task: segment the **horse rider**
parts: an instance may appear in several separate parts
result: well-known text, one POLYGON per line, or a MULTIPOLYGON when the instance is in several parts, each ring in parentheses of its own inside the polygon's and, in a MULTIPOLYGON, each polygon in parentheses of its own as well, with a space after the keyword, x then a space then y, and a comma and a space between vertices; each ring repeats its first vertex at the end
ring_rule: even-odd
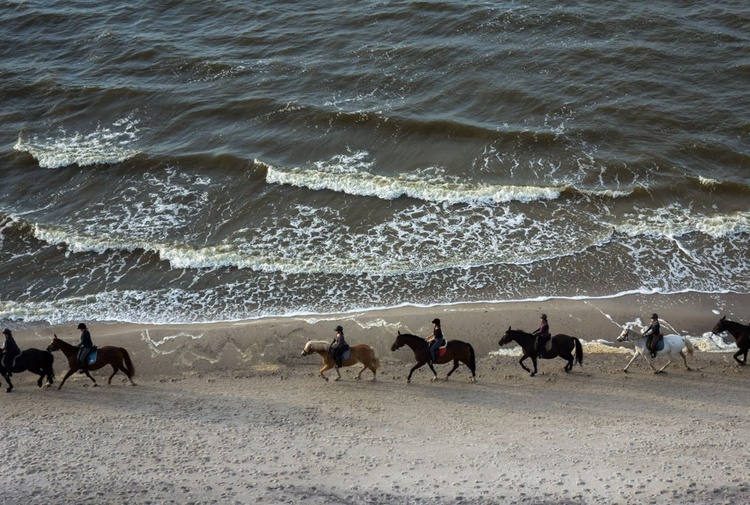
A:
POLYGON ((5 338, 2 353, 2 365, 6 371, 6 374, 9 378, 12 375, 11 370, 15 357, 21 353, 20 349, 14 339, 11 330, 6 327, 3 331, 5 338))
POLYGON ((80 341, 78 345, 79 349, 77 356, 77 358, 81 366, 79 373, 86 373, 88 365, 87 361, 93 347, 91 336, 89 331, 84 323, 80 323, 77 327, 81 332, 80 341))
POLYGON ((662 337, 660 330, 660 326, 658 314, 654 313, 651 316, 651 322, 649 326, 642 335, 647 338, 646 343, 647 349, 651 350, 651 357, 655 359, 659 341, 662 337))
POLYGON ((445 340, 441 328, 441 324, 440 319, 436 318, 431 321, 433 325, 433 332, 427 339, 429 345, 430 361, 431 363, 436 361, 437 354, 438 350, 441 346, 445 345, 445 340))
POLYGON ((335 336, 329 348, 329 350, 333 355, 334 362, 337 369, 342 366, 342 357, 344 352, 349 349, 349 347, 345 340, 343 329, 341 325, 335 327, 335 336))
POLYGON ((532 333, 536 337, 534 345, 534 350, 538 356, 544 348, 547 342, 551 337, 548 324, 547 315, 543 313, 540 316, 540 324, 539 328, 532 333))

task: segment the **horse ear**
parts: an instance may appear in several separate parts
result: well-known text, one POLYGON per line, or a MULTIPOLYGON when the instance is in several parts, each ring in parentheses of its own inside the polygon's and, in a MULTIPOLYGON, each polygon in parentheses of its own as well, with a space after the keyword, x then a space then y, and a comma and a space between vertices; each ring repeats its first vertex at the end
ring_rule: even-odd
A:
POLYGON ((509 326, 508 331, 511 331, 511 326, 509 326))
POLYGON ((397 330, 397 334, 400 335, 401 335, 400 330, 397 330))
POLYGON ((721 320, 723 321, 726 320, 726 315, 724 315, 721 320))

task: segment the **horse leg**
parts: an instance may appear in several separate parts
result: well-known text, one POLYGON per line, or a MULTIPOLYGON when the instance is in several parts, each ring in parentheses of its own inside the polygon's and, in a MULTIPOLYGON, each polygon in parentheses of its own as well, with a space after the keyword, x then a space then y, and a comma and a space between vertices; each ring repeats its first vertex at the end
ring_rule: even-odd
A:
POLYGON ((632 358, 630 360, 623 370, 626 374, 627 372, 629 367, 634 361, 637 357, 638 356, 638 352, 634 350, 632 358))
POLYGON ((433 379, 432 377, 431 381, 434 381, 438 379, 436 371, 433 366, 433 363, 431 362, 427 362, 428 365, 433 374, 433 379))
POLYGON ((90 374, 88 370, 89 369, 84 369, 84 372, 87 377, 91 379, 93 383, 94 383, 92 387, 96 387, 97 385, 96 380, 90 374))
POLYGON ((748 351, 738 350, 733 356, 733 357, 737 362, 738 364, 743 366, 746 365, 747 355, 748 351), (739 356, 741 355, 744 354, 744 361, 740 360, 739 356))
POLYGON ((3 374, 3 376, 8 386, 6 389, 6 393, 10 393, 13 389, 14 387, 11 381, 9 374, 7 372, 3 374))
POLYGON ((453 367, 447 374, 445 380, 447 381, 450 375, 458 368, 459 364, 459 360, 456 358, 454 358, 453 363, 453 367))
POLYGON ((323 373, 331 368, 332 368, 326 361, 324 365, 320 370, 318 375, 326 381, 330 380, 329 379, 323 373))
POLYGON ((44 371, 40 370, 39 372, 34 372, 39 374, 39 378, 37 382, 38 387, 41 388, 42 388, 44 376, 44 371))
POLYGON ((533 372, 529 375, 532 377, 536 375, 538 371, 537 366, 537 357, 535 356, 531 356, 532 361, 534 369, 533 372))
POLYGON ((689 371, 693 370, 688 366, 687 361, 686 355, 680 349, 679 353, 680 355, 683 359, 685 366, 688 371, 689 371))
POLYGON ((63 378, 59 386, 58 385, 58 390, 60 390, 63 386, 66 381, 71 375, 77 371, 77 368, 71 368, 66 374, 63 378))
POLYGON ((412 375, 414 371, 422 366, 427 362, 425 361, 421 361, 423 362, 418 362, 415 366, 411 368, 410 372, 407 378, 407 383, 410 383, 412 375))
POLYGON ((111 381, 118 371, 118 367, 114 364, 112 364, 113 372, 109 377, 108 380, 108 385, 111 385, 111 381))
POLYGON ((531 372, 531 369, 524 365, 524 361, 531 356, 528 355, 526 354, 525 353, 519 361, 519 363, 525 371, 530 372, 531 372))
POLYGON ((362 373, 367 369, 367 366, 363 364, 363 366, 361 370, 359 372, 355 379, 358 380, 362 379, 361 378, 362 373))
POLYGON ((668 362, 662 367, 654 372, 656 374, 663 372, 672 362, 671 355, 670 358, 668 362))

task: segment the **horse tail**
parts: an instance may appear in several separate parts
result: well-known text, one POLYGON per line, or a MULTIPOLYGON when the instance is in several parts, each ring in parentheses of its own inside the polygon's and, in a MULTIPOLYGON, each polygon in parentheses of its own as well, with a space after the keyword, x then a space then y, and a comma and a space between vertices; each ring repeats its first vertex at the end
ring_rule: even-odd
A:
POLYGON ((579 339, 575 337, 572 337, 574 341, 575 347, 575 357, 579 365, 582 366, 583 353, 583 349, 581 343, 579 339))
POLYGON ((467 344, 468 348, 469 346, 469 354, 470 352, 469 361, 469 367, 473 374, 474 373, 476 372, 476 367, 475 352, 472 345, 468 343, 467 344))
POLYGON ((119 348, 119 349, 123 356, 127 369, 126 373, 130 379, 135 376, 135 372, 134 366, 127 350, 123 348, 119 348))
POLYGON ((694 352, 694 346, 690 340, 686 337, 682 337, 689 356, 693 356, 694 352))

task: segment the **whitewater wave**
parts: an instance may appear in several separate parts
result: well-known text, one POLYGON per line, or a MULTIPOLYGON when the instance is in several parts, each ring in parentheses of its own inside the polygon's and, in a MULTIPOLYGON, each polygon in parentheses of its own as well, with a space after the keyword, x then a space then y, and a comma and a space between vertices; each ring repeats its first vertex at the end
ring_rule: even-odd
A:
POLYGON ((387 200, 393 200, 403 196, 430 202, 438 202, 450 204, 505 203, 513 201, 526 202, 541 200, 553 200, 559 198, 566 187, 550 187, 499 185, 465 182, 447 176, 444 170, 437 167, 433 167, 412 173, 406 173, 393 176, 384 176, 371 173, 372 163, 367 160, 368 154, 364 152, 358 152, 351 155, 339 155, 326 162, 319 162, 308 168, 288 168, 274 167, 255 159, 255 164, 266 169, 266 182, 270 184, 280 184, 316 190, 329 190, 357 196, 367 196, 387 200))
POLYGON ((139 138, 138 120, 130 116, 116 121, 110 126, 98 125, 92 132, 86 133, 76 132, 71 134, 62 128, 53 134, 42 136, 36 134, 28 136, 21 133, 14 147, 15 150, 28 153, 38 161, 40 167, 54 169, 72 165, 87 166, 91 165, 120 163, 139 154, 138 150, 135 146, 139 138))

